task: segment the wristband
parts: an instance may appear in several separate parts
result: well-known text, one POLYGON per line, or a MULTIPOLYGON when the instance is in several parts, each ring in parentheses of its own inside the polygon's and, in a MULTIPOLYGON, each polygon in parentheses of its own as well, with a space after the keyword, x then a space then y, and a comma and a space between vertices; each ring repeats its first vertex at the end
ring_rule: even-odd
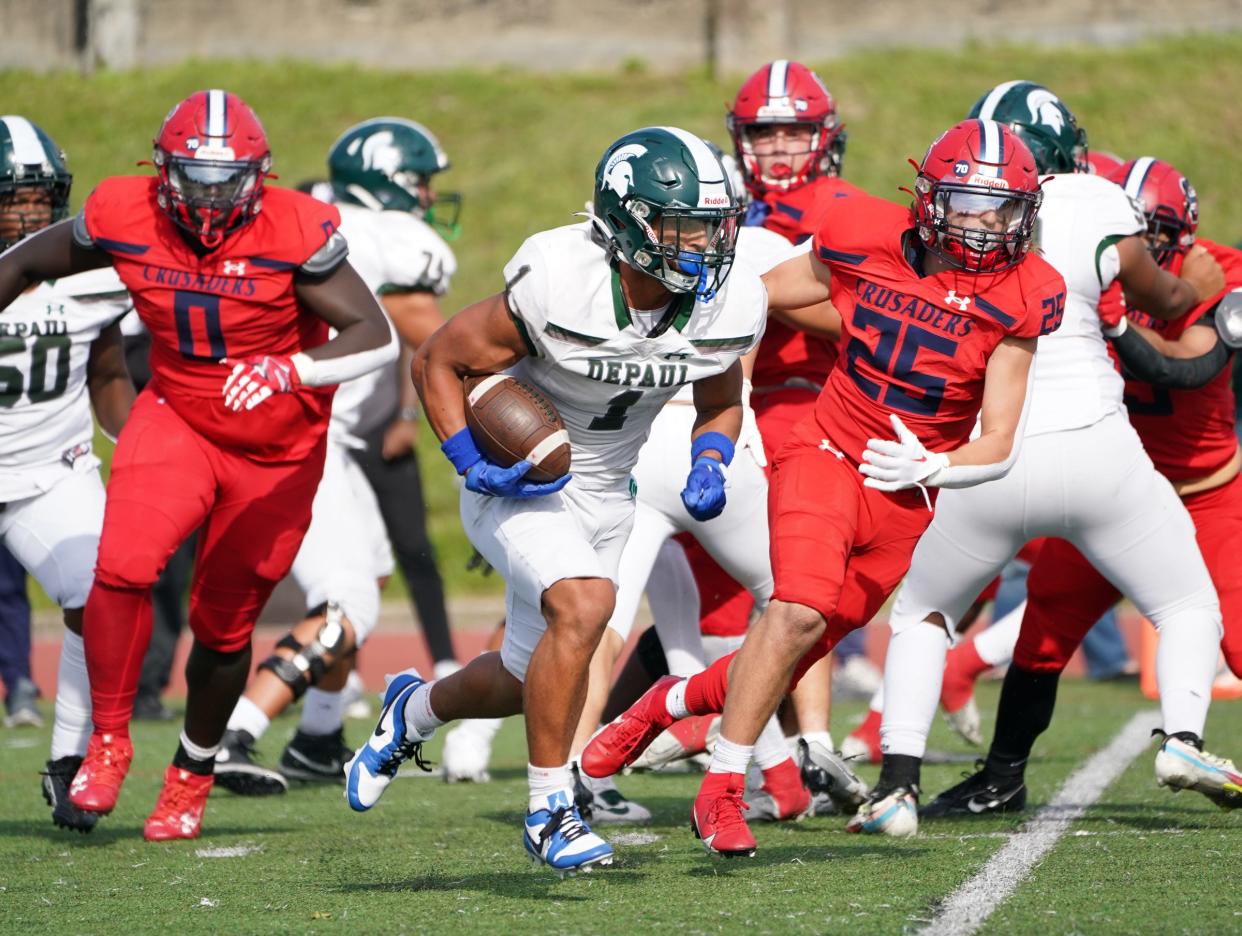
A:
POLYGON ((709 450, 714 450, 719 452, 721 456, 720 462, 727 466, 733 459, 735 451, 734 442, 721 432, 710 431, 701 434, 692 440, 691 453, 692 465, 696 462, 702 453, 709 450))
POLYGON ((441 444, 442 451, 452 464, 459 475, 465 475, 468 470, 483 459, 483 455, 478 448, 468 427, 464 427, 441 444))
POLYGON ((1128 325, 1127 317, 1123 316, 1115 326, 1102 326, 1102 332, 1104 336, 1110 339, 1114 339, 1119 337, 1126 332, 1128 325))

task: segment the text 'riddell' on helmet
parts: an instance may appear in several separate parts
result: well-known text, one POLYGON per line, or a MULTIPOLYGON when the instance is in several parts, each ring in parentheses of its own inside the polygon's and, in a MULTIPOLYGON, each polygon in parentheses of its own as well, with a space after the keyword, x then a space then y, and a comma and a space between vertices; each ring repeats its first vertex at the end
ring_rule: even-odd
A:
POLYGON ((66 217, 72 180, 63 151, 42 128, 22 116, 7 115, 0 118, 0 207, 0 232, 0 249, 4 249, 42 228, 66 217), (37 190, 46 193, 47 199, 42 206, 37 207, 19 204, 21 190, 37 190))
POLYGON ((461 195, 455 192, 432 192, 430 183, 433 176, 450 168, 450 162, 437 137, 425 126, 415 121, 397 117, 380 117, 364 121, 347 129, 330 148, 328 156, 329 177, 337 201, 378 210, 392 210, 412 212, 437 228, 450 240, 459 234, 461 195))
POLYGON ((1028 81, 1019 80, 1002 83, 989 90, 972 107, 966 117, 994 120, 1005 125, 1020 137, 1031 151, 1041 173, 1060 173, 1089 172, 1087 138, 1085 130, 1079 127, 1076 117, 1055 94, 1044 86, 1028 81))
POLYGON ((630 132, 608 147, 596 168, 592 220, 614 254, 634 268, 661 281, 671 292, 695 294, 701 301, 711 299, 724 283, 732 266, 741 210, 723 164, 700 137, 675 127, 650 127, 630 132))

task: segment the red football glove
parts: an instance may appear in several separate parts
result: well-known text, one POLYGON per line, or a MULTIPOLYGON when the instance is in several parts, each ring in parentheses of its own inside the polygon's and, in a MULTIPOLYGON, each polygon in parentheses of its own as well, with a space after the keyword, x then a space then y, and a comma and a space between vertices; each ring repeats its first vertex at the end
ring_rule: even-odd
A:
POLYGON ((1120 288, 1116 288, 1107 291, 1102 295, 1097 310, 1102 327, 1107 330, 1117 328, 1122 318, 1126 316, 1127 308, 1120 288))
POLYGON ((295 391, 301 384, 297 371, 289 356, 282 355, 256 355, 236 361, 225 359, 222 364, 235 364, 223 387, 225 407, 236 412, 253 409, 275 393, 286 393, 295 391))

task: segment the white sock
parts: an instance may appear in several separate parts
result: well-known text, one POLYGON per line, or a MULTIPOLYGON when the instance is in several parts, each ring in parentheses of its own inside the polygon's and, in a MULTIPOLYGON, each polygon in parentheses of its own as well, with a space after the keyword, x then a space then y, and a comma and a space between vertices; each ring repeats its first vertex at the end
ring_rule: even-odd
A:
POLYGON ((993 667, 1007 665, 1012 659, 1016 643, 1019 637, 1026 601, 1023 601, 1010 612, 992 624, 974 639, 975 649, 981 659, 993 667))
POLYGON ((898 754, 922 757, 925 752, 927 736, 938 705, 948 644, 947 635, 942 627, 922 621, 894 634, 888 648, 884 671, 885 694, 881 732, 881 750, 886 754, 898 754))
POLYGON ((754 745, 737 744, 728 740, 722 735, 717 740, 708 769, 708 772, 746 774, 754 749, 754 745))
POLYGON ((344 693, 339 691, 326 691, 311 687, 305 693, 299 727, 301 731, 313 735, 326 735, 333 734, 343 727, 344 693))
POLYGON ((214 758, 220 749, 219 742, 215 745, 208 747, 198 745, 191 741, 183 730, 180 735, 180 745, 193 760, 204 761, 214 758))
POLYGON ((569 764, 558 767, 538 767, 528 763, 529 813, 551 807, 556 808, 560 805, 573 805, 573 783, 569 764), (558 793, 566 794, 565 802, 554 806, 549 799, 558 793))
POLYGON ((90 688, 82 637, 66 629, 64 636, 59 664, 50 755, 53 761, 68 756, 81 756, 85 754, 92 729, 90 688))
POLYGON ((428 682, 418 687, 406 704, 405 713, 406 726, 415 734, 426 739, 439 727, 446 723, 437 717, 432 709, 430 699, 431 689, 435 682, 428 682))
POLYGON ((1167 734, 1188 731, 1202 738, 1219 654, 1220 628, 1217 620, 1200 608, 1176 613, 1160 623, 1156 665, 1164 730, 1167 734))
POLYGON ((256 740, 264 734, 270 725, 270 718, 253 701, 243 695, 238 701, 228 722, 227 729, 233 731, 239 731, 244 730, 256 740))
POLYGON ((759 735, 753 748, 753 758, 758 767, 762 770, 768 770, 790 758, 791 754, 782 731, 776 719, 772 716, 764 726, 759 735))
POLYGON ((671 687, 666 697, 666 708, 671 717, 678 720, 688 717, 690 713, 686 707, 685 700, 686 688, 688 680, 684 678, 671 687))
POLYGON ((830 732, 826 731, 803 732, 800 737, 809 744, 818 743, 824 747, 827 751, 835 751, 836 749, 830 732))

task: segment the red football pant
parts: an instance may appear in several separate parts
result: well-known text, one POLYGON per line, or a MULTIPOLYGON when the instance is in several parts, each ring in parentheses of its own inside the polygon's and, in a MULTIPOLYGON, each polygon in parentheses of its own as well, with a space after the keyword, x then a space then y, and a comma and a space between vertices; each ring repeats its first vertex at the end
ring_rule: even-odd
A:
MULTIPOLYGON (((1119 600, 1122 594, 1090 565, 1077 549, 1064 540, 1048 540, 1032 566, 1028 581, 1028 602, 1013 660, 1022 669, 1038 672, 1062 672, 1085 635, 1104 612, 1119 600)), ((1234 674, 1242 678, 1242 570, 1236 560, 1237 543, 1242 542, 1242 475, 1223 486, 1182 499, 1196 527, 1196 539, 1220 601, 1224 633, 1222 647, 1227 663, 1234 674)))
MULTIPOLYGON (((731 578, 710 556, 707 552, 687 535, 679 538, 684 547, 698 586, 700 595, 700 628, 704 635, 727 637, 740 636, 746 633, 753 607, 753 600, 748 590, 731 578)), ((776 453, 788 438, 794 426, 813 413, 819 391, 806 388, 793 387, 756 392, 752 400, 768 463, 767 472, 770 480, 776 453)))
MULTIPOLYGON (((289 570, 311 519, 311 505, 322 473, 327 438, 303 461, 284 463, 258 462, 217 446, 195 432, 148 387, 137 399, 114 455, 94 583, 85 608, 84 640, 97 732, 126 733, 142 660, 152 632, 150 590, 176 548, 197 528, 200 532, 189 610, 189 625, 198 643, 224 654, 246 647, 256 620, 276 584, 289 570)), ((236 418, 262 419, 262 408, 236 418)))

